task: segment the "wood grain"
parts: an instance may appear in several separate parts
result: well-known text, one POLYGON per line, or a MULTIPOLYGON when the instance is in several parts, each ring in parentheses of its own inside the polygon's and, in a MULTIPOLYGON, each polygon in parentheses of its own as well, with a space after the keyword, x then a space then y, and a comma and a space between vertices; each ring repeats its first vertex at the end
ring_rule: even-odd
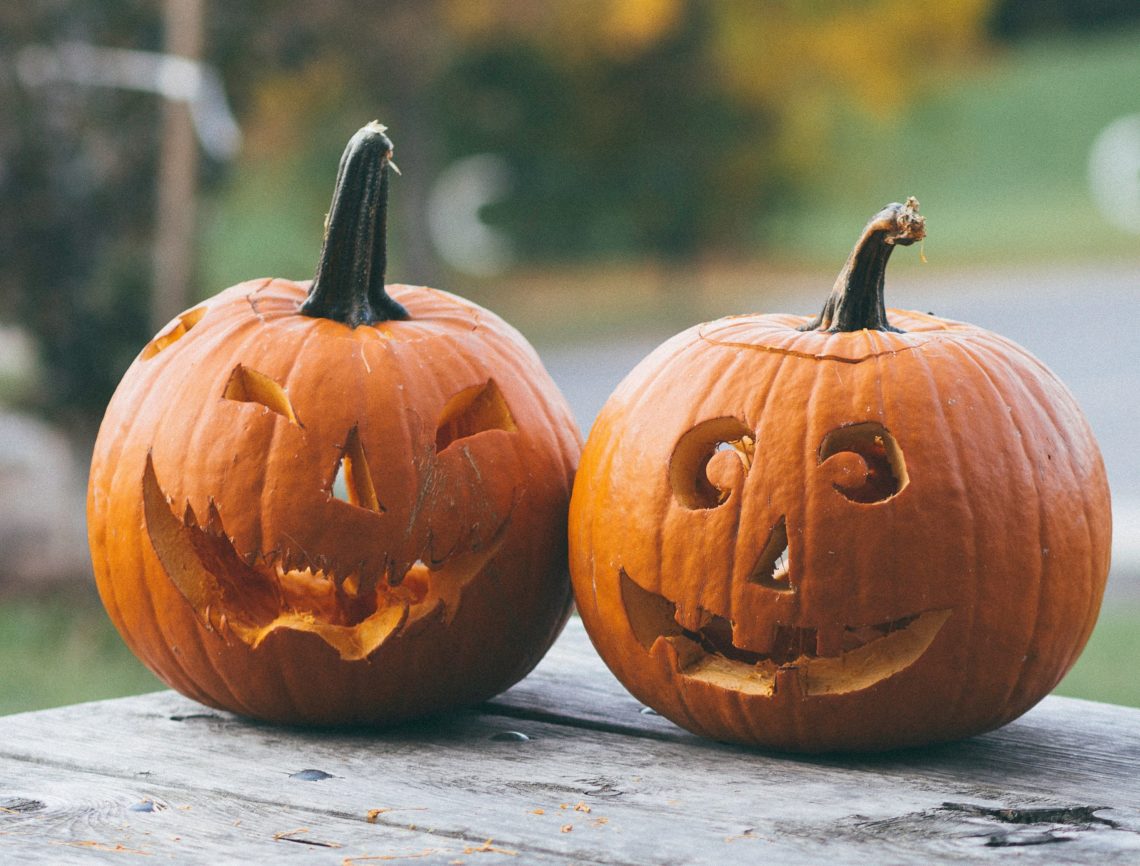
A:
POLYGON ((286 862, 299 857, 316 864, 423 863, 529 863, 678 864, 866 862, 870 863, 991 862, 1015 853, 1023 863, 1140 863, 1140 711, 1054 697, 1001 731, 956 744, 887 755, 797 758, 700 740, 641 708, 606 671, 575 621, 533 675, 498 699, 473 710, 384 731, 315 732, 269 727, 203 707, 170 692, 0 718, 0 862, 101 863, 147 862, 206 863, 286 862))

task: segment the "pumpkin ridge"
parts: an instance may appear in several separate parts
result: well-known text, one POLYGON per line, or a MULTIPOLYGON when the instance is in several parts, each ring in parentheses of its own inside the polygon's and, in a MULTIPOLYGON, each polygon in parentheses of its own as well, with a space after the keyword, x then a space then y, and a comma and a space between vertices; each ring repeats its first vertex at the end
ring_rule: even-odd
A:
MULTIPOLYGON (((920 353, 914 357, 924 372, 927 385, 925 390, 934 397, 929 402, 938 410, 936 429, 949 439, 951 447, 940 449, 954 463, 951 475, 955 483, 954 499, 962 501, 966 510, 972 514, 970 491, 964 486, 961 454, 965 452, 965 447, 954 434, 956 427, 948 422, 946 410, 940 395, 940 389, 932 360, 940 356, 930 353, 920 353)), ((965 633, 961 643, 967 646, 973 645, 977 622, 977 606, 982 594, 982 574, 977 567, 971 569, 973 580, 971 595, 974 603, 964 606, 966 610, 957 612, 959 617, 966 617, 965 633)), ((978 522, 971 518, 970 523, 973 529, 968 540, 970 546, 965 555, 967 563, 977 563, 980 547, 978 522)), ((958 684, 954 697, 946 707, 947 714, 953 716, 957 714, 960 706, 965 699, 969 683, 962 679, 958 684)), ((956 342, 942 345, 942 347, 957 346, 956 342)))
MULTIPOLYGON (((318 337, 318 327, 306 327, 297 350, 288 356, 288 365, 284 371, 279 383, 284 391, 288 392, 291 381, 296 374, 299 379, 302 366, 310 356, 311 346, 318 337)), ((266 539, 267 512, 270 506, 269 498, 261 498, 252 540, 256 549, 260 550, 264 546, 266 539)), ((280 446, 280 437, 290 432, 288 423, 279 423, 275 420, 270 433, 267 454, 276 455, 280 446)), ((277 468, 273 460, 258 461, 259 476, 255 482, 255 489, 265 489, 270 482, 271 474, 276 474, 277 468)), ((251 328, 251 337, 242 347, 243 352, 248 351, 247 345, 257 344, 258 330, 251 328)), ((303 426, 300 431, 304 441, 308 441, 308 435, 303 426)))
MULTIPOLYGON (((1079 482, 1071 462, 1058 453, 1051 464, 1055 471, 1062 463, 1072 481, 1072 488, 1078 491, 1084 532, 1085 547, 1090 550, 1095 549, 1092 529, 1094 522, 1089 513, 1089 500, 1085 489, 1079 482)), ((1059 430, 1062 426, 1055 415, 1053 404, 1033 386, 1041 380, 1018 377, 1014 383, 1022 393, 1024 399, 1016 401, 1018 406, 1028 403, 1048 418, 1059 430)), ((1034 659, 1028 653, 1028 649, 1036 645, 1046 600, 1045 583, 1048 573, 1042 558, 1036 584, 1036 601, 1033 624, 1027 641, 1027 659, 1030 664, 1034 659)), ((1010 411, 1010 422, 1016 429, 1039 503, 1041 492, 1041 479, 1038 473, 1032 471, 1034 462, 1025 444, 1029 441, 1015 413, 1010 411)), ((993 355, 993 350, 982 342, 967 348, 966 353, 1003 400, 1006 395, 991 378, 986 365, 976 354, 993 355)), ((1078 641, 1064 661, 1060 674, 1050 677, 1049 690, 1056 686, 1083 647, 1092 628, 1088 625, 1085 632, 1085 641, 1078 641)), ((1018 353, 1018 358, 1029 362, 1037 373, 1052 383, 1058 383, 1054 375, 1029 353, 1023 350, 1018 353)), ((1044 512, 1038 505, 1038 549, 1046 552, 1048 539, 1044 512)), ((1094 621, 1101 600, 1096 597, 1095 587, 1090 584, 1087 592, 1082 592, 1086 610, 1092 609, 1094 621)), ((1011 685, 1008 699, 1026 688, 1022 677, 1011 685)), ((1026 701, 1022 696, 1015 704, 1020 705, 1026 701)))
MULTIPOLYGON (((1004 387, 999 386, 992 376, 989 368, 975 353, 977 347, 962 345, 962 354, 977 370, 981 380, 985 382, 1000 404, 1009 406, 1008 418, 1020 447, 1021 458, 1026 468, 1026 474, 1031 480, 1034 493, 1037 532, 1036 549, 1041 550, 1045 547, 1044 514, 1039 504, 1042 491, 1038 474, 1031 470, 1035 463, 1027 447, 1027 437, 1014 405, 1004 387)), ((1032 583, 1035 596, 1033 607, 1033 625, 1029 628, 1026 643, 1026 653, 1034 645, 1044 601, 1044 584, 1046 573, 1044 566, 1040 559, 1034 558, 1037 569, 1032 583)), ((1017 687, 1021 678, 1011 681, 1008 691, 999 704, 1004 707, 1017 687)), ((1018 380, 1012 384, 1037 404, 1036 396, 1029 393, 1022 381, 1018 380)))

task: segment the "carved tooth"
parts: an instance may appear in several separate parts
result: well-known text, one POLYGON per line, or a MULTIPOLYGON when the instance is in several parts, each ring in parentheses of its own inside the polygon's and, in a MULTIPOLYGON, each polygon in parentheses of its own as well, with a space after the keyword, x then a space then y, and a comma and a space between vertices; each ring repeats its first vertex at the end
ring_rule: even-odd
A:
POLYGON ((296 553, 288 552, 282 558, 283 565, 287 571, 300 571, 311 570, 311 564, 306 556, 302 553, 296 553))
POLYGON ((421 559, 417 559, 413 562, 391 562, 386 577, 389 585, 393 587, 400 586, 413 571, 422 574, 429 571, 438 570, 444 563, 425 562, 421 559))
POLYGON ((393 560, 389 562, 385 575, 386 582, 392 587, 398 587, 403 581, 411 567, 410 563, 400 562, 393 560))
POLYGON ((842 654, 845 637, 845 628, 843 624, 832 621, 819 623, 816 634, 815 654, 820 657, 835 657, 842 654))
POLYGON ((315 560, 308 556, 304 556, 304 563, 299 570, 305 570, 315 575, 327 572, 332 573, 332 569, 328 567, 328 560, 323 556, 317 556, 315 560))
POLYGON ((802 669, 796 664, 785 664, 776 669, 775 676, 774 693, 787 701, 795 701, 803 698, 805 694, 802 669))
POLYGON ((682 635, 671 635, 661 637, 651 645, 651 652, 655 654, 661 652, 670 657, 671 666, 677 670, 682 671, 708 657, 706 653, 699 644, 682 635))
POLYGON ((353 573, 339 579, 334 576, 334 580, 341 589, 349 596, 355 598, 359 596, 360 592, 360 578, 358 574, 353 573))
POLYGON ((675 605, 674 620, 684 629, 693 632, 698 632, 710 621, 711 615, 699 607, 690 609, 679 604, 675 605))
POLYGON ((215 501, 211 498, 208 503, 207 518, 205 529, 208 533, 217 537, 224 535, 224 528, 220 514, 215 501))
POLYGON ((773 638, 773 643, 770 654, 777 663, 792 662, 803 656, 812 654, 816 651, 817 637, 817 632, 816 628, 785 625, 777 623, 774 629, 773 638))
POLYGON ((352 575, 355 579, 357 583, 357 593, 360 595, 370 596, 375 594, 377 585, 379 581, 378 576, 370 572, 366 574, 362 562, 354 568, 352 575))
POLYGON ((748 652, 766 656, 771 654, 775 636, 775 629, 764 630, 749 628, 748 624, 732 621, 732 645, 748 652))

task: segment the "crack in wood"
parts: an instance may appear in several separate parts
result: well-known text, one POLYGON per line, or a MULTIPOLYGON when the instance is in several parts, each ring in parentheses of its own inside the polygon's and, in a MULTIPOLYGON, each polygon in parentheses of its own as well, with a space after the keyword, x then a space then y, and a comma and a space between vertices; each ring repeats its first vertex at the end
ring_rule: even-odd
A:
POLYGON ((289 774, 289 778, 304 781, 308 781, 312 782, 335 778, 333 774, 328 773, 322 770, 309 768, 294 772, 289 774))
POLYGON ((990 807, 967 803, 943 802, 942 809, 948 811, 1026 828, 1005 830, 994 833, 983 833, 985 847, 1018 847, 1069 842, 1077 840, 1077 835, 1103 827, 1119 830, 1119 825, 1114 821, 1098 816, 1096 812, 1110 807, 1101 806, 1037 807, 1029 808, 1007 807, 990 807))
POLYGON ((171 721, 180 722, 194 721, 221 722, 232 721, 215 713, 204 712, 202 713, 193 713, 172 715, 167 718, 171 721))
POLYGON ((1017 847, 1075 841, 1075 836, 1063 834, 1053 830, 1043 831, 1015 831, 1003 834, 990 835, 983 844, 987 847, 1017 847))
POLYGON ((309 828, 299 828, 294 830, 278 833, 273 836, 274 841, 278 841, 289 842, 324 848, 343 848, 342 844, 337 842, 325 841, 314 839, 301 838, 301 834, 310 833, 309 828))
POLYGON ((514 719, 528 720, 582 730, 594 731, 657 741, 674 743, 681 739, 691 739, 701 746, 718 746, 722 745, 709 740, 702 741, 667 722, 669 729, 658 732, 644 729, 633 724, 627 726, 619 723, 609 723, 599 720, 575 718, 553 712, 546 712, 530 707, 513 706, 494 700, 475 708, 487 716, 499 716, 514 719))
POLYGON ((941 807, 946 810, 987 817, 1006 823, 1019 824, 1050 824, 1081 825, 1100 824, 1115 828, 1119 826, 1116 822, 1097 816, 1096 812, 1110 808, 1106 806, 1082 806, 1051 808, 994 808, 965 803, 944 802, 941 807))
POLYGON ((46 804, 39 800, 20 797, 14 797, 8 799, 0 800, 0 815, 7 814, 20 814, 34 812, 43 810, 47 808, 46 804))
POLYGON ((969 840, 987 847, 1021 847, 1077 841, 1091 832, 1107 830, 1136 833, 1114 821, 1095 814, 1108 806, 1046 806, 1024 807, 987 806, 973 803, 943 802, 940 807, 879 820, 869 820, 864 816, 852 816, 854 823, 844 833, 859 841, 890 837, 897 842, 906 838, 951 845, 969 840))
POLYGON ((614 781, 605 777, 597 777, 593 778, 574 780, 579 784, 591 786, 589 790, 584 790, 583 795, 598 798, 608 798, 621 796, 624 792, 618 788, 614 781))

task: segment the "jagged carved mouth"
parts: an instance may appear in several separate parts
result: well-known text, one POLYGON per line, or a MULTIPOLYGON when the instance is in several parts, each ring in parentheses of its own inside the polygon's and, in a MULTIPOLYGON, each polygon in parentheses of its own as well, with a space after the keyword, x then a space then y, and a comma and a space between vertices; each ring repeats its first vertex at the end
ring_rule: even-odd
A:
POLYGON ((734 645, 732 623, 706 611, 695 617, 682 614, 674 603, 643 588, 621 570, 619 576, 624 609, 638 642, 652 653, 668 655, 680 676, 750 695, 771 696, 784 691, 804 695, 841 694, 865 689, 911 666, 925 653, 952 612, 948 609, 924 611, 870 626, 843 626, 842 633, 823 642, 817 628, 777 626, 764 653, 734 645), (828 650, 823 644, 838 642, 828 650))
POLYGON ((317 634, 346 660, 364 659, 390 638, 432 617, 453 618, 463 588, 482 571, 501 545, 507 520, 490 542, 476 550, 454 553, 442 562, 416 561, 405 567, 379 575, 339 572, 327 565, 323 568, 279 552, 239 554, 225 532, 216 509, 201 520, 189 510, 179 518, 159 484, 149 455, 143 477, 144 513, 148 535, 164 570, 207 628, 224 635, 231 634, 254 648, 280 628, 317 634))

